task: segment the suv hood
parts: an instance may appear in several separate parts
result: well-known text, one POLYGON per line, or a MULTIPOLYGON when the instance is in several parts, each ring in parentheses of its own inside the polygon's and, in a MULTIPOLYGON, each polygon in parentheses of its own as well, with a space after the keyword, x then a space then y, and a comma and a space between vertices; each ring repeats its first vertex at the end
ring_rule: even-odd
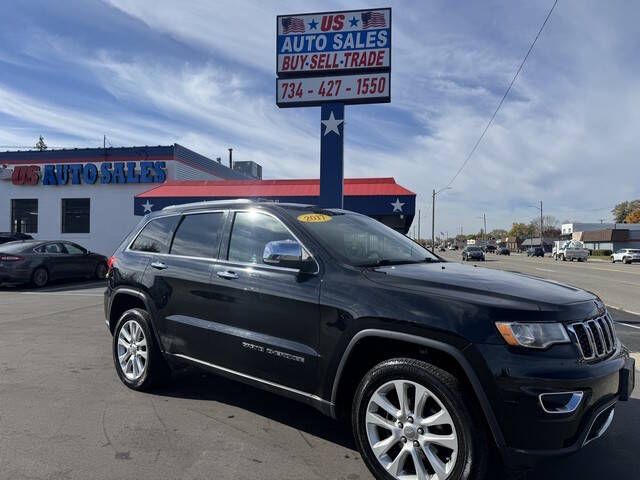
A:
POLYGON ((584 290, 549 280, 522 274, 445 262, 439 263, 425 263, 380 267, 364 274, 372 281, 399 288, 427 293, 436 293, 459 300, 480 303, 515 307, 515 304, 530 304, 527 309, 564 305, 596 300, 596 296, 584 290))

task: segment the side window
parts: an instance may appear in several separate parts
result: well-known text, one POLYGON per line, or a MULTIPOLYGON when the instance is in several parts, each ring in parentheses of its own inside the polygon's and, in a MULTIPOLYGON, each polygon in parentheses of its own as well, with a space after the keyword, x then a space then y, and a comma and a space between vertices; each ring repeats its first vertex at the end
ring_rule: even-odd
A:
POLYGON ((283 224, 275 218, 259 212, 236 212, 229 247, 228 260, 233 261, 261 264, 263 263, 263 254, 266 244, 272 241, 283 240, 296 241, 283 224))
POLYGON ((172 243, 170 254, 189 256, 211 258, 217 258, 218 251, 221 233, 224 223, 224 215, 221 211, 220 213, 206 213, 185 215, 178 227, 172 243))
POLYGON ((131 250, 156 253, 167 253, 169 249, 169 244, 172 232, 179 218, 178 216, 170 216, 168 217, 161 217, 150 221, 140 232, 130 247, 131 250))
POLYGON ((67 253, 75 255, 85 254, 86 250, 79 246, 71 243, 63 243, 65 249, 66 249, 67 253))
POLYGON ((44 253, 53 254, 62 254, 63 252, 62 246, 58 243, 49 243, 51 244, 47 244, 43 247, 43 251, 44 253))

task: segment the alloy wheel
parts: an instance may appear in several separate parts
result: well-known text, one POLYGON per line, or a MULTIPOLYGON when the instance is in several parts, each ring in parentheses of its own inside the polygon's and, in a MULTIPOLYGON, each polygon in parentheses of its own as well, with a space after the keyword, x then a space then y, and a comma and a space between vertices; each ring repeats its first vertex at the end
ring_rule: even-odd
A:
POLYGON ((120 367, 122 372, 128 380, 135 381, 141 378, 147 369, 148 359, 147 339, 142 328, 138 322, 134 320, 129 320, 121 328, 118 335, 117 353, 120 367))
POLYGON ((455 467, 459 448, 458 438, 452 416, 439 398, 424 386, 410 380, 394 380, 381 385, 371 397, 368 404, 365 421, 369 445, 379 463, 393 478, 405 480, 413 479, 422 480, 443 480, 449 477, 455 467))

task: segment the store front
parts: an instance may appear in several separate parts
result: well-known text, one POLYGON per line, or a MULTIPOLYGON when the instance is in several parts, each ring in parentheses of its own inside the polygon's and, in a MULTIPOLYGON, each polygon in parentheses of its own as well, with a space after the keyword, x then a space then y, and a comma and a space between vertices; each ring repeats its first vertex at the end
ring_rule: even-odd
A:
POLYGON ((134 214, 132 202, 136 195, 148 190, 150 186, 178 180, 203 180, 242 179, 247 177, 217 162, 176 144, 170 146, 6 152, 0 152, 0 231, 25 233, 42 240, 62 239, 76 242, 95 252, 109 255, 140 219, 134 214))
MULTIPOLYGON (((0 152, 0 232, 21 232, 42 240, 66 240, 75 242, 94 252, 110 255, 126 235, 140 220, 141 216, 169 205, 197 201, 236 198, 259 198, 273 201, 318 204, 319 180, 248 180, 245 172, 238 171, 179 145, 169 146, 38 151, 0 152)), ((373 217, 401 232, 407 232, 415 213, 415 194, 399 185, 391 178, 345 179, 344 207, 373 217)))

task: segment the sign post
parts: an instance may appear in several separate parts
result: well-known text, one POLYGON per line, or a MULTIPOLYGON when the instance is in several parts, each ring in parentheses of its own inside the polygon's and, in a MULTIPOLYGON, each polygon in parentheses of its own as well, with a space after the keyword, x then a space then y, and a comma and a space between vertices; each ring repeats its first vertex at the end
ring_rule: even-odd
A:
POLYGON ((321 107, 321 138, 320 161, 320 190, 319 205, 324 208, 343 208, 344 164, 343 160, 344 138, 344 103, 323 103, 321 107))
POLYGON ((390 99, 391 43, 391 8, 378 9, 282 15, 277 17, 277 63, 276 104, 282 108, 313 106, 321 106, 320 206, 327 208, 343 208, 344 158, 343 160, 345 104, 389 103, 390 99))

